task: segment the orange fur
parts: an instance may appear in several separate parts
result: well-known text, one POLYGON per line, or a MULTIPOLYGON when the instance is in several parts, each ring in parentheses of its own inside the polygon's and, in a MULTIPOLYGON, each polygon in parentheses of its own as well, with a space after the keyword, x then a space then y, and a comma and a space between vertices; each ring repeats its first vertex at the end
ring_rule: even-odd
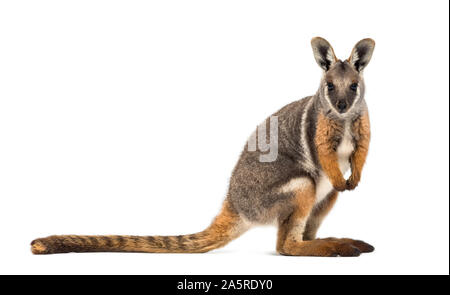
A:
MULTIPOLYGON (((315 202, 309 202, 314 199, 314 185, 300 192, 297 193, 295 198, 297 205, 291 215, 281 222, 280 221, 277 243, 277 252, 284 255, 301 256, 320 256, 324 257, 337 256, 358 256, 362 253, 371 252, 375 249, 370 245, 362 241, 349 239, 340 239, 332 238, 307 240, 298 232, 301 232, 303 221, 309 216, 317 218, 323 218, 329 211, 336 200, 337 196, 337 192, 330 195, 328 203, 316 212, 311 212, 315 202)), ((303 224, 303 229, 306 227, 303 224)))
POLYGON ((338 157, 336 152, 337 144, 337 137, 343 133, 343 127, 334 121, 322 114, 319 114, 318 119, 315 140, 319 161, 322 168, 337 191, 344 191, 346 188, 346 182, 340 169, 339 170, 338 157))
POLYGON ((352 127, 355 138, 356 145, 355 150, 350 159, 351 163, 351 167, 352 173, 347 183, 347 189, 351 190, 355 188, 358 184, 361 178, 362 171, 368 152, 369 145, 370 139, 370 123, 368 114, 367 112, 353 123, 352 127))

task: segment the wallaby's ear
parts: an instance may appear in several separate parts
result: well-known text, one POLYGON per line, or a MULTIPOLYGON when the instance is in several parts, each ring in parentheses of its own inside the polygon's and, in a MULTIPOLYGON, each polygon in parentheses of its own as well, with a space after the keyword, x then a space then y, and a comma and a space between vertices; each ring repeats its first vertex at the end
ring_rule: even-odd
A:
POLYGON ((329 42, 324 39, 320 37, 316 37, 311 40, 311 44, 316 61, 319 65, 322 68, 326 71, 328 71, 331 65, 337 61, 334 51, 332 47, 329 43, 329 42))
POLYGON ((358 42, 353 49, 351 54, 348 60, 354 67, 358 72, 360 72, 366 67, 370 60, 375 46, 375 42, 373 39, 367 38, 358 42))

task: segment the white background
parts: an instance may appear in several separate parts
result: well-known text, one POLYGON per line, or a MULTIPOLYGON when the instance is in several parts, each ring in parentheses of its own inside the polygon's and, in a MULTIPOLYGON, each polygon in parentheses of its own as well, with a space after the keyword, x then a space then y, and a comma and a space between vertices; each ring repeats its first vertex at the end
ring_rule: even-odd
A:
POLYGON ((0 10, 0 273, 8 274, 449 274, 449 166, 448 1, 373 1, 152 1, 1 1, 0 10), (370 152, 360 185, 355 191, 343 193, 319 233, 320 238, 330 236, 360 238, 374 244, 376 252, 356 258, 283 257, 275 254, 276 229, 271 227, 255 228, 224 248, 205 254, 76 254, 33 256, 28 249, 32 239, 53 234, 180 234, 196 232, 206 227, 220 208, 231 172, 248 137, 258 123, 287 103, 315 93, 322 73, 311 54, 310 38, 321 35, 329 40, 339 58, 347 58, 354 44, 362 38, 372 37, 377 43, 372 61, 365 70, 366 98, 370 109, 373 135, 370 152))

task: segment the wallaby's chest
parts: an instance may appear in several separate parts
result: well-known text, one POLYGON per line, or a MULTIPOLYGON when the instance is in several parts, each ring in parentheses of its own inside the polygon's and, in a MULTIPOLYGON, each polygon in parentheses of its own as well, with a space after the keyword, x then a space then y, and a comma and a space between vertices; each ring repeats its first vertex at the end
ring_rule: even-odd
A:
POLYGON ((343 136, 337 148, 337 152, 339 164, 340 169, 343 174, 350 168, 350 163, 349 161, 350 157, 354 150, 354 146, 353 137, 351 132, 350 123, 346 123, 343 136))

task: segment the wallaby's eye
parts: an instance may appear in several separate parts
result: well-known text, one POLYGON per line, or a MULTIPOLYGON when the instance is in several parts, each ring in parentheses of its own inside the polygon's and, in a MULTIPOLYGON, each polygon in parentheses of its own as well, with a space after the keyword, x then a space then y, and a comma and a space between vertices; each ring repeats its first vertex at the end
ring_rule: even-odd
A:
POLYGON ((353 91, 357 91, 358 85, 358 83, 354 83, 350 85, 350 89, 353 91))
POLYGON ((333 83, 329 82, 328 81, 327 86, 328 90, 331 91, 335 89, 333 88, 335 88, 333 83))

